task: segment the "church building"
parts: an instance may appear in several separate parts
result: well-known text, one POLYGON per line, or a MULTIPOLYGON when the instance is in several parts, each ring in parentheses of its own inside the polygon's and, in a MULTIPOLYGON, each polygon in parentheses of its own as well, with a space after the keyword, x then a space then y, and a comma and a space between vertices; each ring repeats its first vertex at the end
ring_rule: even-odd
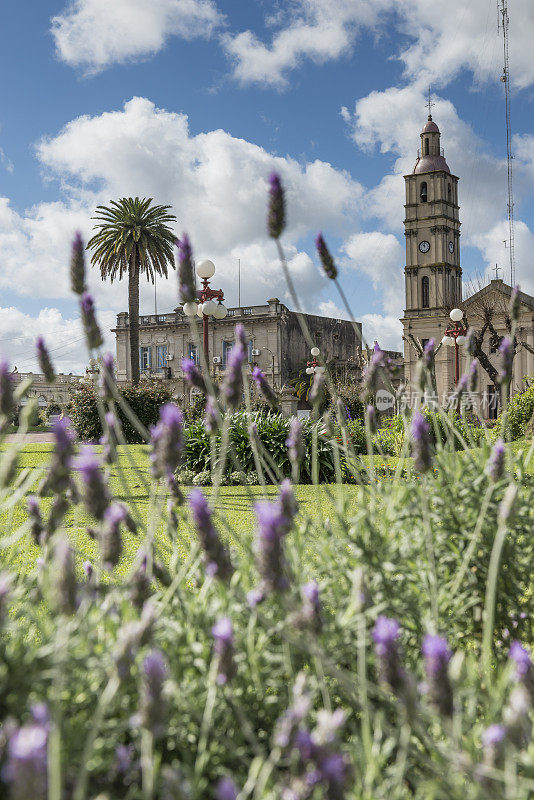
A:
MULTIPOLYGON (((499 408, 498 394, 488 372, 499 365, 498 347, 503 336, 509 332, 508 310, 511 287, 497 279, 465 299, 462 293, 462 271, 460 257, 460 209, 458 195, 459 178, 452 173, 444 156, 439 128, 430 115, 420 134, 421 145, 413 171, 404 177, 406 188, 405 220, 406 254, 405 281, 405 311, 402 319, 404 344, 404 377, 407 384, 413 385, 420 348, 432 337, 439 344, 452 323, 449 314, 454 307, 464 311, 463 324, 481 333, 481 348, 487 357, 485 370, 481 365, 478 370, 479 388, 476 398, 471 398, 481 416, 487 419, 497 416, 499 408)), ((522 292, 520 318, 517 334, 518 341, 513 370, 512 393, 523 390, 526 376, 534 377, 534 298, 522 292)), ((435 358, 438 401, 443 405, 455 390, 455 346, 442 345, 435 358)), ((464 348, 459 347, 460 375, 468 370, 471 358, 464 348)))

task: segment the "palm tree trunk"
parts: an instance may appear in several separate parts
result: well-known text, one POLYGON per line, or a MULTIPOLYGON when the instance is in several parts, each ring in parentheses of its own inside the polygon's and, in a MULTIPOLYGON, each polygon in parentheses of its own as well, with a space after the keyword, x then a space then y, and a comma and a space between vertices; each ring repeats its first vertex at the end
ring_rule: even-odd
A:
POLYGON ((140 377, 139 356, 139 254, 136 247, 132 252, 130 260, 130 265, 128 275, 129 331, 131 381, 134 386, 138 385, 140 377))

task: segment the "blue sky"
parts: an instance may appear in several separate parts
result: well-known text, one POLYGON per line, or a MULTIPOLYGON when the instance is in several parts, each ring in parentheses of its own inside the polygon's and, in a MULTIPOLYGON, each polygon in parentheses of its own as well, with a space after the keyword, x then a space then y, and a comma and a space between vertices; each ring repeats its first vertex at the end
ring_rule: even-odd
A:
MULTIPOLYGON (((88 237, 95 205, 123 195, 148 195, 172 205, 178 218, 177 233, 188 229, 198 257, 212 257, 229 305, 237 301, 236 265, 242 258, 243 302, 258 303, 275 294, 288 302, 272 244, 264 234, 265 178, 273 167, 281 172, 288 191, 287 250, 306 310, 342 316, 339 300, 320 273, 313 249, 314 234, 322 228, 332 246, 356 317, 363 320, 368 340, 400 348, 400 317, 404 304, 403 174, 412 170, 426 113, 425 98, 429 84, 449 166, 461 178, 462 260, 466 283, 499 262, 507 273, 506 174, 502 55, 494 0, 472 0, 468 7, 458 0, 406 0, 294 0, 290 3, 212 0, 26 0, 4 0, 0 47, 3 82, 0 109, 0 307, 0 349, 22 371, 33 368, 33 339, 43 331, 62 370, 81 370, 85 363, 76 307, 68 292, 69 241, 77 227, 88 237)), ((534 66, 530 55, 534 16, 529 0, 510 1, 516 203, 517 276, 525 290, 534 291, 531 255, 534 243, 534 139, 532 135, 534 66)), ((90 279, 106 329, 126 303, 126 286, 101 284, 95 272, 90 279)), ((157 286, 160 311, 176 305, 175 281, 157 286)), ((142 288, 142 310, 153 312, 153 290, 142 288)))

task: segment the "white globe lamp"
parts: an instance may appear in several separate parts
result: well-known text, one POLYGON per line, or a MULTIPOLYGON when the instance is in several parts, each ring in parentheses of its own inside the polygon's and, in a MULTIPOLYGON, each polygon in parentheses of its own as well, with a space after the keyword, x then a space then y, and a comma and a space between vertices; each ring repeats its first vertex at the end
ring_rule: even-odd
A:
POLYGON ((456 341, 459 346, 463 346, 465 345, 467 341, 467 337, 462 335, 461 335, 457 337, 456 341))
POLYGON ((196 267, 196 271, 198 276, 202 279, 208 279, 214 276, 215 271, 215 267, 214 263, 210 260, 204 260, 199 263, 196 267))
POLYGON ((315 372, 318 374, 323 374, 325 371, 325 367, 323 366, 318 366, 315 368, 315 372))
POLYGON ((203 314, 207 316, 213 316, 217 308, 217 304, 212 300, 208 300, 203 303, 202 308, 203 314))
POLYGON ((312 347, 311 350, 311 355, 315 357, 319 355, 320 353, 320 351, 318 347, 312 347))
POLYGON ((188 317, 193 317, 197 314, 198 304, 192 301, 191 302, 187 302, 183 304, 183 310, 184 314, 188 317))
POLYGON ((306 370, 306 374, 308 375, 312 375, 314 372, 314 368, 312 367, 307 367, 306 370))
POLYGON ((225 306, 220 302, 216 305, 215 310, 213 313, 214 318, 218 320, 221 320, 225 318, 227 314, 227 310, 225 306))
POLYGON ((452 309, 450 313, 450 317, 453 322, 459 322, 463 317, 463 312, 461 309, 455 308, 453 309, 452 309))
POLYGON ((199 303, 196 312, 197 316, 202 319, 203 317, 203 304, 201 303, 199 303))
POLYGON ((453 337, 449 336, 444 336, 442 339, 442 344, 446 346, 454 346, 455 342, 453 337))

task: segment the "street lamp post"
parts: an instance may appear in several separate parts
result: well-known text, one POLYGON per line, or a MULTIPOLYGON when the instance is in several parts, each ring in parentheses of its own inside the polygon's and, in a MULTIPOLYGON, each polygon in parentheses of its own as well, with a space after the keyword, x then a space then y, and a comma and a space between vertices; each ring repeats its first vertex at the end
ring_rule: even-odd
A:
POLYGON ((196 270, 197 274, 202 281, 202 286, 198 293, 199 303, 192 302, 184 303, 183 308, 185 315, 192 318, 196 315, 202 319, 203 323, 203 347, 207 370, 209 370, 209 341, 208 337, 209 325, 209 317, 212 316, 216 319, 220 320, 225 318, 227 314, 227 308, 223 305, 224 295, 223 290, 215 290, 210 287, 209 282, 215 273, 215 266, 211 260, 204 260, 197 265, 196 270), (218 303, 214 302, 218 299, 218 303))
POLYGON ((318 363, 317 358, 320 354, 320 350, 316 347, 311 348, 312 361, 307 362, 306 374, 310 375, 310 376, 316 373, 323 373, 326 369, 318 363))
POLYGON ((443 345, 455 347, 455 382, 457 386, 460 378, 460 371, 459 346, 465 344, 466 340, 467 329, 463 323, 463 310, 456 308, 451 310, 449 315, 455 327, 448 327, 442 340, 443 345))

